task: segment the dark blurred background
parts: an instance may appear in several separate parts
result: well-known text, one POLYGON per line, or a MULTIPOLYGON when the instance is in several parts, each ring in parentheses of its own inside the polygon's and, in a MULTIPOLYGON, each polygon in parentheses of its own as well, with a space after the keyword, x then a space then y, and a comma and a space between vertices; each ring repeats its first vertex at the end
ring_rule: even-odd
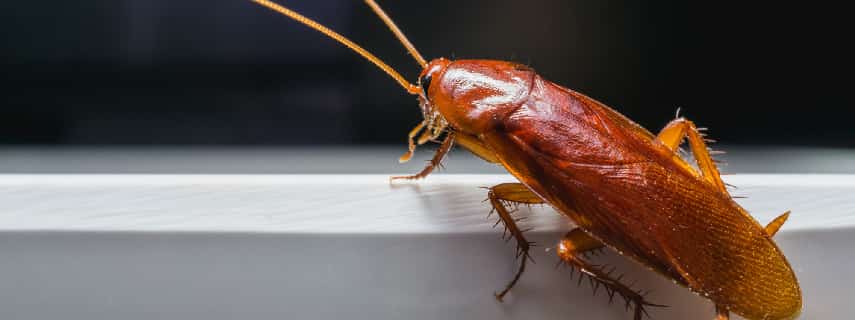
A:
MULTIPOLYGON (((31 145, 292 145, 403 144, 406 131, 421 120, 415 98, 404 93, 390 78, 342 46, 301 25, 248 1, 89 0, 85 1, 8 2, 0 12, 2 83, 0 102, 0 144, 31 145)), ((622 1, 380 1, 425 57, 504 59, 529 64, 548 79, 601 100, 655 132, 674 117, 675 109, 710 130, 713 137, 729 145, 747 144, 855 147, 850 71, 852 28, 846 10, 814 4, 763 4, 750 2, 622 1)), ((366 47, 414 81, 420 69, 365 5, 352 0, 292 1, 280 2, 325 24, 366 47)))

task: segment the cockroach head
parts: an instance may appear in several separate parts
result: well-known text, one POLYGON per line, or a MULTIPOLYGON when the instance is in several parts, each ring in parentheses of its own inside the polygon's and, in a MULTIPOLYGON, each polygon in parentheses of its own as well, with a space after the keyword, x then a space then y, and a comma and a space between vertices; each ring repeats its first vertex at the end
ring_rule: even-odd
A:
POLYGON ((427 115, 433 112, 431 105, 429 92, 432 80, 434 79, 445 70, 450 63, 450 61, 444 58, 439 58, 433 60, 428 63, 419 76, 418 84, 421 89, 421 92, 419 96, 422 109, 422 112, 427 115))
POLYGON ((444 71, 451 62, 446 59, 440 58, 427 63, 419 76, 417 90, 409 90, 410 93, 417 94, 424 120, 411 131, 409 135, 409 151, 399 158, 399 162, 406 162, 411 158, 417 145, 421 145, 428 141, 434 141, 442 135, 446 130, 448 123, 439 111, 435 106, 431 98, 431 85, 434 79, 439 79, 444 71), (415 141, 414 138, 423 130, 425 131, 415 141))
POLYGON ((419 76, 418 85, 421 90, 419 94, 419 101, 424 120, 425 127, 432 132, 432 139, 436 138, 444 131, 448 124, 434 104, 431 98, 431 85, 434 79, 438 79, 451 62, 444 58, 437 58, 428 63, 419 76))

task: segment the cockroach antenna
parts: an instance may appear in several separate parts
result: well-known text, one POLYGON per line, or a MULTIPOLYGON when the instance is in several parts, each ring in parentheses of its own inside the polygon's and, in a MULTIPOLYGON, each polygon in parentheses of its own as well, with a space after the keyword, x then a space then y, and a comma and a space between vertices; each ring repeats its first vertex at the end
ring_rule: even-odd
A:
MULTIPOLYGON (((394 79, 408 92, 412 94, 418 94, 422 91, 420 87, 409 83, 403 76, 390 66, 368 51, 347 38, 315 21, 269 0, 250 0, 260 5, 282 14, 300 23, 318 31, 344 45, 354 51, 374 64, 394 79)), ((404 43, 409 49, 412 48, 411 52, 417 59, 421 58, 408 41, 404 43)), ((375 11, 380 9, 373 1, 367 0, 370 7, 373 4, 372 8, 376 7, 375 11)), ((407 41, 402 33, 398 38, 407 41)), ((425 60, 421 59, 420 64, 425 60)), ((391 23, 390 19, 387 24, 391 23)))
POLYGON ((366 4, 373 10, 394 34, 418 63, 420 67, 424 68, 427 67, 427 62, 394 22, 374 0, 365 0, 366 4))

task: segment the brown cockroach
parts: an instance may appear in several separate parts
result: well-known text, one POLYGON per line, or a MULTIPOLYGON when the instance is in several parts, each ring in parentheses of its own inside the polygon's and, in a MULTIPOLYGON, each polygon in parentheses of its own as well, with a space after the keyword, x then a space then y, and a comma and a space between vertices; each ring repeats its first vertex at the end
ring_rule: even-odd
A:
POLYGON ((268 0, 252 1, 283 14, 336 40, 369 60, 397 81, 409 93, 417 96, 425 119, 409 133, 409 151, 399 159, 407 162, 417 146, 444 137, 438 150, 426 168, 417 174, 392 179, 418 179, 429 175, 455 143, 487 161, 502 165, 520 183, 505 183, 489 188, 488 200, 518 244, 519 266, 515 276, 496 296, 500 301, 517 282, 524 271, 531 245, 505 206, 509 204, 548 204, 579 226, 559 240, 556 250, 559 258, 614 294, 624 297, 634 308, 634 319, 640 319, 648 306, 657 306, 604 270, 585 259, 585 252, 608 247, 711 300, 716 306, 716 319, 728 319, 730 311, 749 319, 792 319, 799 314, 802 304, 801 292, 793 270, 772 237, 788 218, 788 211, 763 227, 730 196, 706 145, 704 136, 691 121, 678 117, 655 135, 598 101, 544 79, 527 66, 511 62, 490 60, 450 60, 443 58, 426 61, 391 20, 373 0, 365 1, 398 38, 423 69, 415 86, 378 58, 346 38, 312 20, 268 0), (685 138, 696 161, 696 168, 688 163, 678 152, 685 138))

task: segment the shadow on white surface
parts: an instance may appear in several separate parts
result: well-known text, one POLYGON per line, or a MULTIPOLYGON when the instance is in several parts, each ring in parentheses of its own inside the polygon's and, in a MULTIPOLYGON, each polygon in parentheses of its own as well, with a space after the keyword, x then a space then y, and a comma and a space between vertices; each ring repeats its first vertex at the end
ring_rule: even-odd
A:
MULTIPOLYGON (((502 305, 491 295, 511 277, 515 268, 511 247, 498 239, 496 234, 458 235, 307 235, 211 233, 147 233, 9 232, 0 234, 0 251, 5 259, 0 266, 0 315, 5 319, 234 319, 238 318, 393 319, 632 319, 619 301, 610 305, 602 289, 595 297, 586 280, 579 288, 567 268, 553 268, 557 259, 541 247, 534 249, 536 262, 502 305)), ((806 299, 802 319, 848 319, 851 312, 852 264, 849 242, 855 235, 855 230, 849 229, 833 233, 818 231, 784 232, 777 239, 797 272, 806 299)), ((649 299, 671 307, 651 309, 652 319, 712 319, 713 309, 709 303, 673 283, 618 256, 608 254, 600 259, 627 271, 627 279, 638 280, 638 289, 653 290, 649 299)), ((543 244, 554 243, 559 234, 536 234, 533 239, 543 244)))
MULTIPOLYGON (((180 319, 291 318, 336 319, 631 319, 620 303, 609 304, 604 291, 593 297, 587 282, 578 289, 568 270, 553 268, 557 258, 545 250, 571 225, 549 208, 534 208, 527 224, 536 228, 529 238, 542 245, 534 249, 535 263, 502 305, 492 295, 510 279, 516 267, 512 245, 500 241, 500 230, 491 228, 483 186, 512 180, 508 175, 440 175, 417 183, 389 184, 386 175, 2 175, 0 183, 0 319, 180 319)), ((794 213, 776 238, 797 274, 803 290, 805 304, 802 319, 849 319, 852 311, 853 268, 852 241, 855 237, 854 203, 855 177, 844 175, 738 175, 725 178, 751 197, 739 200, 762 224, 789 208, 794 213)), ((671 306, 651 309, 652 319, 712 319, 713 309, 711 303, 613 253, 602 258, 627 273, 626 279, 638 280, 636 288, 652 291, 650 301, 671 306)))

